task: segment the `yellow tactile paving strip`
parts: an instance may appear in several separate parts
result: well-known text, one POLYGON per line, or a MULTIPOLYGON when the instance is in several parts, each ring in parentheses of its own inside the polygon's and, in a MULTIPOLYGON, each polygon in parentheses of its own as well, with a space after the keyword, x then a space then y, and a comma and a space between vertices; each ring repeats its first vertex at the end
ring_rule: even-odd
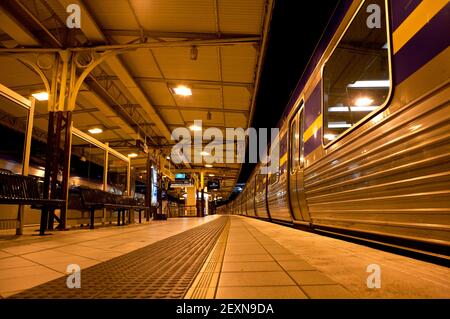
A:
POLYGON ((228 221, 216 244, 192 285, 185 297, 187 299, 213 299, 216 292, 226 247, 229 229, 230 227, 230 221, 228 221))
POLYGON ((170 299, 178 299, 184 296, 204 263, 227 222, 228 217, 222 217, 184 232, 94 266, 84 269, 81 274, 82 278, 81 287, 77 289, 67 287, 66 278, 62 277, 12 296, 12 298, 54 299, 67 298, 74 299, 125 299, 151 299, 155 298, 170 299))
POLYGON ((0 297, 5 298, 17 293, 60 277, 67 276, 66 269, 69 264, 78 264, 83 271, 89 267, 128 253, 182 232, 216 219, 221 216, 214 215, 201 218, 173 218, 166 221, 152 221, 142 224, 129 225, 125 227, 106 227, 93 230, 72 230, 64 232, 54 232, 49 236, 35 236, 32 229, 20 238, 9 234, 0 234, 0 297))

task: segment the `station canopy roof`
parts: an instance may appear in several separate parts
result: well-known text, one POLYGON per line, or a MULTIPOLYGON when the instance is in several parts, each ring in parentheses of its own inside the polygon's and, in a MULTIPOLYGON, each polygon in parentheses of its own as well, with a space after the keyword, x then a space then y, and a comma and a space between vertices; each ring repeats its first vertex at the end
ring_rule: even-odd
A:
MULTIPOLYGON (((105 46, 105 51, 117 48, 131 48, 118 55, 108 58, 93 70, 86 79, 77 97, 73 118, 75 127, 87 133, 91 128, 101 128, 103 133, 95 134, 96 138, 125 154, 137 151, 136 140, 146 141, 149 147, 161 150, 164 157, 168 156, 174 143, 169 137, 174 128, 191 126, 194 120, 203 120, 203 130, 209 127, 223 129, 240 127, 245 129, 250 125, 263 57, 272 8, 272 1, 260 0, 97 0, 93 1, 69 0, 3 0, 0 5, 0 83, 27 97, 36 92, 45 90, 42 80, 25 61, 29 61, 30 54, 4 52, 5 49, 40 48, 93 47, 105 46), (66 10, 69 4, 78 4, 81 9, 81 29, 71 29, 65 24, 69 14, 66 10), (174 90, 178 85, 191 89, 192 95, 185 96, 176 94, 174 90)), ((207 178, 221 179, 221 191, 216 193, 225 197, 231 193, 240 172, 240 164, 215 163, 212 168, 205 168, 204 164, 176 165, 171 168, 177 167, 179 171, 196 172, 204 170, 207 178)), ((47 102, 38 102, 36 109, 35 128, 44 132, 47 128, 47 102)), ((45 52, 37 54, 37 49, 31 57, 40 64, 47 77, 51 77, 51 67, 47 71, 48 57, 45 52)), ((143 173, 146 165, 146 153, 138 152, 139 156, 131 163, 143 173)))

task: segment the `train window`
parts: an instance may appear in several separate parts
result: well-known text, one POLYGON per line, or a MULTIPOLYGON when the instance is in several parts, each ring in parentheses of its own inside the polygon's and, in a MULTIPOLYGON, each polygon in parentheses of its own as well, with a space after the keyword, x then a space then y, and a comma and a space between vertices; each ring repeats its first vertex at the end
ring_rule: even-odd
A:
POLYGON ((376 110, 380 108, 387 101, 391 86, 389 60, 385 0, 373 0, 364 2, 327 62, 323 70, 323 136, 325 145, 335 140, 345 132, 376 110))
POLYGON ((303 108, 294 118, 291 124, 290 133, 290 171, 293 172, 295 168, 299 167, 303 167, 304 152, 303 129, 303 108))

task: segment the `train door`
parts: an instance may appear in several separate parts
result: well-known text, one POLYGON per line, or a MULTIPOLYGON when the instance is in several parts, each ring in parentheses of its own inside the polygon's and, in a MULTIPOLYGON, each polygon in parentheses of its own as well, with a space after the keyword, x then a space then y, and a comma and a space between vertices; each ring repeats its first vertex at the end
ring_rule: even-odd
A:
POLYGON ((310 220, 306 205, 304 193, 303 180, 303 165, 304 159, 303 135, 304 127, 303 129, 304 115, 303 107, 302 105, 291 120, 289 130, 289 196, 292 215, 295 221, 308 221, 310 220))
POLYGON ((288 186, 291 211, 294 220, 302 220, 300 206, 298 198, 296 175, 299 168, 299 135, 299 116, 300 112, 297 112, 291 120, 289 130, 289 181, 288 186))
POLYGON ((301 214, 304 221, 311 221, 307 205, 304 184, 304 140, 303 136, 304 132, 304 109, 302 106, 299 116, 299 154, 298 169, 296 173, 296 179, 297 185, 296 189, 297 193, 297 197, 299 202, 301 214))

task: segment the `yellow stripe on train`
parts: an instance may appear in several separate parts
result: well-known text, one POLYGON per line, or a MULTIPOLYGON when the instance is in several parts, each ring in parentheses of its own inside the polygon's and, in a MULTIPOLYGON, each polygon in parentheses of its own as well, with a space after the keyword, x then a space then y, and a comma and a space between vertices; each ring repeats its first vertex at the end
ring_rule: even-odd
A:
POLYGON ((287 151, 280 159, 279 167, 280 166, 282 166, 287 160, 287 151))
POLYGON ((304 142, 305 142, 317 132, 322 126, 322 114, 320 114, 315 120, 306 130, 303 135, 303 138, 304 142))
POLYGON ((448 0, 423 0, 423 2, 417 6, 417 7, 408 17, 397 29, 393 34, 393 44, 394 54, 398 52, 407 42, 429 22, 444 6, 448 4, 448 0))

